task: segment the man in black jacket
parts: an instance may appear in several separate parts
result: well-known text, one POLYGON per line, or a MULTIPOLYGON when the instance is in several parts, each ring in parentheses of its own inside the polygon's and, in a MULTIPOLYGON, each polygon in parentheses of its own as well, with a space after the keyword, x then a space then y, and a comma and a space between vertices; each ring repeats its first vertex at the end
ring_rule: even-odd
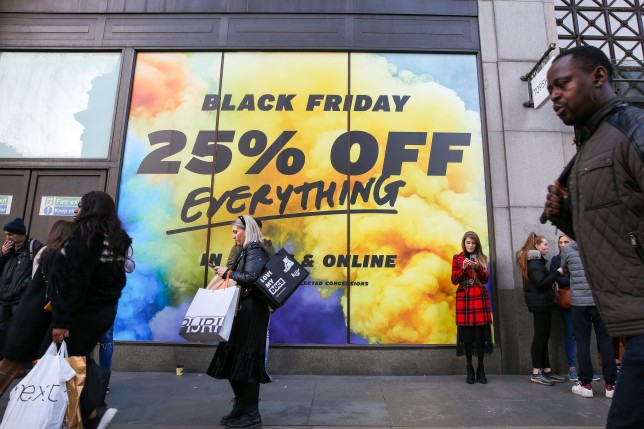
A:
POLYGON ((565 51, 556 58, 548 72, 548 89, 555 113, 565 125, 574 125, 577 153, 555 184, 549 186, 543 217, 548 219, 568 235, 577 241, 594 300, 611 336, 627 336, 628 340, 606 427, 610 429, 644 429, 644 408, 640 405, 644 394, 644 273, 644 223, 641 218, 644 211, 644 112, 619 100, 612 85, 612 64, 599 48, 583 46, 565 51))
POLYGON ((4 226, 5 241, 1 247, 0 262, 0 335, 14 313, 23 294, 30 282, 32 276, 33 258, 43 246, 40 242, 27 236, 26 227, 21 218, 16 218, 4 226))

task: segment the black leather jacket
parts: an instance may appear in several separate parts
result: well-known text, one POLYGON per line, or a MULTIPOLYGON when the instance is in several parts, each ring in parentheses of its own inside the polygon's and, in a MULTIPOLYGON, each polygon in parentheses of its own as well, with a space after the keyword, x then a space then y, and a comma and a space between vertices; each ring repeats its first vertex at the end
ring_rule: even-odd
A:
POLYGON ((230 271, 230 278, 234 280, 242 289, 242 297, 245 297, 252 289, 255 282, 261 274, 268 259, 268 254, 263 245, 258 242, 251 242, 244 248, 240 252, 234 264, 234 269, 230 271))

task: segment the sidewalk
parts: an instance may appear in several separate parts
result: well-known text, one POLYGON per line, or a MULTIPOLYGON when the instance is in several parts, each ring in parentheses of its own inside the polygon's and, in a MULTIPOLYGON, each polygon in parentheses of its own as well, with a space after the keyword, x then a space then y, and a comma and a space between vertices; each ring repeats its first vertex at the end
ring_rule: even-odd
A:
MULTIPOLYGON (((308 427, 433 428, 521 428, 525 429, 574 427, 578 429, 604 428, 611 400, 604 397, 603 382, 594 383, 595 398, 583 398, 571 393, 572 381, 550 387, 530 383, 529 376, 504 376, 489 374, 487 385, 465 383, 465 376, 430 376, 426 377, 273 375, 273 383, 262 386, 260 408, 264 427, 287 427, 292 429, 308 427)), ((207 375, 188 373, 180 376, 170 373, 115 372, 112 376, 108 405, 120 409, 110 429, 195 429, 220 428, 219 419, 230 410, 232 393, 227 382, 213 379, 207 375)), ((0 400, 0 411, 4 412, 9 394, 0 400)))

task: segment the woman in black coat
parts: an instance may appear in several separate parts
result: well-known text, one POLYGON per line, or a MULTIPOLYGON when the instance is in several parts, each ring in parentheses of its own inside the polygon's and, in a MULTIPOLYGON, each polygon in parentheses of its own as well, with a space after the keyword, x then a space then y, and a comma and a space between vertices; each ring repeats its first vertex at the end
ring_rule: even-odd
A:
POLYGON ((80 399, 80 405, 84 429, 104 428, 109 425, 118 410, 103 407, 101 396, 107 386, 101 386, 96 377, 96 365, 91 358, 92 352, 102 335, 113 325, 116 314, 116 307, 125 283, 125 260, 131 240, 123 228, 117 214, 114 200, 106 192, 92 191, 82 196, 75 211, 74 232, 64 246, 65 256, 47 275, 47 291, 53 306, 51 337, 57 343, 65 340, 70 356, 87 356, 87 375, 80 399))
POLYGON ((260 276, 268 259, 268 255, 263 245, 261 230, 253 218, 247 215, 236 218, 232 225, 233 238, 237 244, 243 247, 234 262, 231 270, 225 267, 218 267, 214 270, 224 278, 230 270, 230 276, 241 288, 241 295, 238 312, 233 322, 231 333, 228 342, 220 342, 206 374, 218 379, 228 379, 235 396, 233 410, 222 418, 220 422, 228 428, 254 428, 261 427, 261 418, 258 408, 260 383, 267 383, 271 381, 265 369, 265 359, 266 339, 269 320, 269 307, 260 297, 254 288, 254 283, 260 276))
POLYGON ((46 273, 51 272, 53 268, 64 256, 62 249, 74 230, 74 223, 60 219, 52 226, 47 243, 34 259, 34 273, 30 284, 23 296, 9 325, 2 340, 3 345, 0 355, 4 358, 0 362, 0 398, 19 371, 23 369, 26 363, 30 363, 34 360, 40 358, 46 349, 51 343, 51 335, 46 335, 52 319, 52 313, 43 309, 49 300, 46 292, 47 282, 46 273))
POLYGON ((527 307, 532 314, 534 331, 531 350, 533 368, 531 382, 551 386, 556 382, 565 382, 565 378, 554 373, 550 365, 549 357, 548 344, 551 328, 551 313, 554 306, 554 298, 553 285, 557 278, 558 273, 551 274, 547 268, 545 256, 548 250, 548 244, 546 239, 531 232, 522 248, 516 254, 516 263, 522 274, 524 294, 527 307))
POLYGON ((99 396, 103 387, 95 384, 95 377, 89 376, 95 366, 90 356, 99 339, 115 321, 117 303, 125 283, 125 260, 131 241, 118 218, 114 201, 108 194, 98 191, 93 191, 83 195, 74 212, 75 216, 72 232, 61 249, 46 256, 39 270, 46 281, 47 299, 51 301, 51 325, 42 332, 32 326, 34 336, 47 335, 47 343, 65 341, 70 356, 87 356, 87 376, 80 398, 80 405, 84 429, 107 427, 117 413, 116 409, 104 407, 99 396))

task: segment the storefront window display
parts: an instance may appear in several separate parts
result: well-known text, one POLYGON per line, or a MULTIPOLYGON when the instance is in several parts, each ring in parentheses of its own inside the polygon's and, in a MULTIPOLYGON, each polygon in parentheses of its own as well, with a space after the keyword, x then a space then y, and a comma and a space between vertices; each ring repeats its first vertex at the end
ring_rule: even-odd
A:
POLYGON ((119 198, 119 212, 134 240, 137 270, 130 276, 119 308, 115 336, 123 340, 183 341, 178 335, 179 326, 196 289, 205 285, 206 261, 224 265, 232 243, 230 223, 238 215, 248 213, 263 220, 264 233, 277 248, 286 247, 312 274, 287 303, 271 317, 271 342, 295 344, 455 344, 454 287, 450 281, 452 255, 459 252, 462 233, 471 228, 478 232, 488 253, 486 198, 476 55, 283 52, 201 53, 140 53, 137 57, 119 198))
POLYGON ((59 158, 108 159, 121 60, 121 53, 20 52, 1 52, 0 57, 0 99, 2 103, 2 120, 0 124, 0 158, 59 158))

